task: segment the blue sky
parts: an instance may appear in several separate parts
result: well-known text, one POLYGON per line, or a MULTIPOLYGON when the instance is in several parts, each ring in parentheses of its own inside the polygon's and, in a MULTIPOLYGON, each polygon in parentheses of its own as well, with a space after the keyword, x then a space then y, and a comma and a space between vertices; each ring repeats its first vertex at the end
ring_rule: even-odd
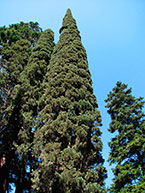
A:
MULTIPOLYGON (((145 0, 69 0, 5 0, 0 3, 1 8, 0 13, 0 26, 18 23, 21 21, 27 22, 32 21, 38 21, 43 30, 50 28, 55 32, 55 42, 57 42, 59 38, 59 29, 61 26, 63 18, 66 12, 67 8, 71 8, 73 15, 77 22, 77 25, 80 30, 83 44, 87 52, 89 67, 92 76, 94 92, 96 96, 102 116, 103 123, 102 132, 103 132, 102 139, 104 143, 103 154, 104 158, 107 159, 109 150, 108 143, 112 136, 107 130, 110 120, 105 108, 104 100, 107 98, 107 94, 112 90, 118 80, 128 84, 133 90, 133 95, 145 97, 145 75, 144 77, 145 69, 145 0)), ((111 182, 112 174, 109 166, 107 162, 104 163, 108 170, 108 178, 106 181, 107 186, 109 186, 111 182)))

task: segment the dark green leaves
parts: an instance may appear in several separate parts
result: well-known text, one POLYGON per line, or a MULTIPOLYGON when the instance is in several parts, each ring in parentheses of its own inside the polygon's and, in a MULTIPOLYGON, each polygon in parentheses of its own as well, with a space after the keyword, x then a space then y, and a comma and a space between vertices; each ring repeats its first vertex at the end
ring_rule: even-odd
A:
POLYGON ((131 89, 127 89, 127 85, 117 81, 116 87, 113 88, 112 92, 110 92, 106 100, 108 111, 111 117, 112 121, 110 124, 109 130, 112 134, 116 132, 116 136, 112 138, 112 140, 109 144, 111 150, 109 158, 110 163, 114 163, 117 164, 114 170, 114 174, 115 176, 113 185, 111 189, 110 188, 111 192, 127 192, 127 188, 129 192, 134 192, 135 185, 137 187, 144 177, 144 166, 145 162, 144 161, 145 153, 144 149, 145 137, 144 139, 145 133, 145 115, 143 112, 144 103, 143 98, 137 98, 133 97, 131 93, 131 89))

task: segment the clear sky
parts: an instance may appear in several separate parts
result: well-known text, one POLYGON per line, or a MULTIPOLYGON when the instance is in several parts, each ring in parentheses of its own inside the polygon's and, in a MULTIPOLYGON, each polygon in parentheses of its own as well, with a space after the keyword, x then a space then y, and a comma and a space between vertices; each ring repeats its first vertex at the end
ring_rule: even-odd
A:
MULTIPOLYGON (((87 53, 90 71, 92 76, 94 92, 96 96, 102 116, 103 123, 102 132, 103 132, 102 139, 104 143, 103 154, 104 158, 107 159, 109 151, 108 142, 112 136, 107 130, 110 120, 105 108, 104 100, 107 98, 107 94, 112 90, 118 80, 119 80, 129 85, 133 90, 133 95, 137 97, 145 97, 145 42, 145 0, 20 0, 1 0, 0 7, 0 26, 18 23, 21 21, 27 22, 32 21, 38 21, 43 30, 50 28, 55 32, 55 42, 57 42, 59 38, 59 29, 61 26, 63 18, 66 12, 67 8, 71 9, 74 17, 77 21, 77 25, 81 33, 82 41, 87 53)), ((108 178, 105 185, 109 186, 111 182, 112 174, 109 166, 107 162, 104 163, 108 170, 108 178)))

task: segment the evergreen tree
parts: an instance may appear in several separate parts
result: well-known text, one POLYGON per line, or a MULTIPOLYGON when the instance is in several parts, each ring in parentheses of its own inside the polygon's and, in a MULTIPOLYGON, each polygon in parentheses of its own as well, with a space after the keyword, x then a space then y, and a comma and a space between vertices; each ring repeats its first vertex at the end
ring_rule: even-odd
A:
POLYGON ((9 189, 8 184, 15 181, 15 184, 18 178, 17 173, 20 168, 18 162, 19 162, 18 157, 19 157, 16 153, 13 143, 17 141, 19 131, 23 124, 23 121, 21 113, 21 105, 22 89, 14 89, 19 82, 20 84, 20 75, 27 63, 32 49, 39 37, 41 32, 41 28, 39 28, 38 23, 31 22, 27 24, 22 22, 19 24, 14 24, 9 26, 8 28, 4 27, 0 28, 0 92, 1 90, 0 97, 0 163, 2 163, 5 159, 5 163, 0 166, 1 173, 0 184, 0 192, 5 192, 9 189))
POLYGON ((0 27, 0 45, 2 45, 6 44, 10 45, 18 40, 23 39, 27 39, 31 44, 34 48, 34 46, 39 38, 42 31, 43 30, 39 27, 39 23, 37 22, 32 22, 32 21, 28 23, 21 22, 17 24, 12 24, 7 27, 6 26, 0 27))
POLYGON ((70 9, 69 8, 63 20, 63 24, 60 30, 60 39, 54 49, 46 77, 43 96, 41 100, 45 102, 44 107, 37 118, 37 128, 34 137, 33 155, 38 159, 37 168, 33 173, 34 174, 33 185, 34 191, 46 193, 47 192, 58 192, 67 193, 65 192, 77 193, 86 192, 91 193, 103 192, 102 186, 104 185, 104 179, 106 176, 106 171, 102 164, 104 161, 101 154, 102 149, 101 132, 99 126, 101 126, 101 116, 99 111, 97 110, 98 106, 96 99, 93 93, 92 82, 88 67, 86 51, 82 45, 80 34, 77 28, 76 23, 72 16, 70 9))
POLYGON ((9 188, 9 183, 15 182, 17 181, 16 177, 13 176, 16 175, 20 168, 19 168, 17 155, 15 154, 15 150, 13 144, 14 141, 17 141, 18 135, 18 133, 23 124, 22 120, 23 121, 21 113, 21 105, 20 107, 21 101, 21 90, 18 90, 20 91, 14 94, 13 92, 13 100, 11 106, 12 110, 7 124, 3 129, 1 132, 1 137, 0 135, 1 143, 0 149, 1 157, 1 162, 2 164, 0 166, 0 192, 4 192, 5 193, 9 188))
POLYGON ((145 188, 145 115, 143 111, 144 103, 143 98, 136 98, 131 94, 132 90, 127 88, 127 85, 120 82, 117 82, 116 86, 113 89, 109 94, 106 100, 108 111, 111 117, 111 121, 109 131, 115 134, 111 141, 109 145, 111 149, 109 160, 110 164, 115 163, 116 165, 113 171, 115 176, 114 183, 109 191, 113 193, 139 192, 144 192, 145 188))
MULTIPOLYGON (((0 149, 0 160, 4 155, 6 160, 5 167, 2 167, 2 171, 5 168, 5 172, 2 173, 8 178, 4 180, 7 185, 4 187, 8 188, 8 184, 12 179, 12 169, 14 173, 14 159, 16 162, 16 158, 13 148, 12 150, 13 144, 13 142, 17 140, 17 135, 21 126, 21 124, 19 124, 18 113, 20 113, 20 108, 18 111, 18 107, 20 107, 19 103, 21 99, 20 98, 22 97, 16 97, 14 93, 13 92, 15 86, 19 81, 19 76, 27 62, 30 55, 31 50, 30 46, 30 42, 26 40, 19 40, 16 42, 11 44, 11 46, 3 46, 2 53, 1 51, 2 56, 1 61, 3 65, 4 63, 3 69, 1 72, 1 77, 3 77, 3 81, 1 85, 1 90, 0 113, 0 140, 1 144, 0 149)), ((17 168, 15 167, 15 168, 17 172, 17 168)), ((21 117, 20 115, 19 118, 21 117)))
POLYGON ((32 157, 32 153, 31 148, 33 140, 33 132, 34 128, 33 127, 36 120, 37 115, 41 108, 40 101, 40 96, 42 95, 43 91, 43 82, 47 69, 51 55, 54 45, 54 41, 53 43, 54 37, 53 32, 50 30, 45 30, 41 35, 38 41, 33 49, 30 57, 28 63, 23 71, 20 75, 20 85, 17 85, 16 89, 20 87, 23 92, 21 107, 22 108, 21 112, 23 116, 23 127, 20 129, 17 142, 16 141, 15 146, 21 158, 19 161, 20 161, 21 165, 21 169, 19 173, 22 179, 21 182, 17 185, 16 190, 18 193, 23 192, 24 189, 30 191, 31 187, 31 171, 33 167, 34 164, 35 166, 35 161, 32 157), (22 181, 26 181, 26 175, 27 177, 27 182, 28 182, 26 187, 22 185, 22 181), (27 168, 29 168, 29 171, 27 171, 27 168))
POLYGON ((9 118, 10 111, 8 114, 10 104, 12 99, 11 95, 13 90, 15 86, 19 81, 20 77, 20 73, 23 71, 24 67, 27 63, 31 52, 30 42, 27 40, 25 40, 21 39, 16 42, 11 44, 11 46, 10 46, 7 44, 3 45, 2 49, 1 50, 1 75, 0 73, 1 79, 1 91, 0 112, 1 128, 5 125, 6 125, 9 118))
POLYGON ((0 28, 0 92, 1 90, 0 97, 0 131, 7 124, 7 120, 8 118, 4 115, 8 114, 6 113, 7 109, 10 105, 12 97, 11 96, 13 90, 16 84, 18 84, 20 79, 19 75, 23 70, 28 61, 29 55, 30 57, 32 47, 34 46, 39 37, 41 32, 41 28, 39 27, 37 21, 35 24, 34 22, 26 23, 21 22, 20 24, 13 24, 8 27, 4 27, 6 26, 0 28))

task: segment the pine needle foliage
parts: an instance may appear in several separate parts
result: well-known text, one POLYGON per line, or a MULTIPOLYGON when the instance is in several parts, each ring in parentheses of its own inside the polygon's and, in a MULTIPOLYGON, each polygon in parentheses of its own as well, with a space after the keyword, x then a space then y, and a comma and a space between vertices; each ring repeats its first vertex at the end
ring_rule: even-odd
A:
POLYGON ((34 176, 33 183, 33 187, 36 192, 41 192, 45 193, 48 192, 53 193, 58 192, 62 193, 93 192, 91 193, 103 192, 102 186, 104 185, 104 179, 106 176, 106 171, 103 165, 104 161, 101 154, 102 148, 101 133, 100 129, 101 123, 101 117, 96 99, 93 93, 92 82, 88 66, 87 57, 86 52, 82 44, 80 35, 70 9, 68 9, 63 21, 60 31, 60 40, 56 45, 52 54, 45 82, 44 93, 41 100, 45 102, 44 107, 38 116, 38 125, 34 137, 33 155, 38 159, 38 164, 37 169, 33 171, 34 176))
POLYGON ((116 165, 113 171, 115 176, 114 183, 110 189, 110 192, 115 193, 122 193, 129 192, 133 193, 138 192, 144 192, 145 188, 145 182, 144 184, 145 174, 145 115, 143 111, 144 103, 143 98, 135 98, 132 94, 132 90, 127 88, 127 85, 121 82, 117 82, 116 86, 113 89, 109 94, 106 100, 107 105, 106 106, 108 109, 108 113, 110 114, 111 120, 109 131, 115 134, 111 141, 109 145, 111 149, 110 155, 108 161, 109 159, 110 164, 115 163, 116 165))

